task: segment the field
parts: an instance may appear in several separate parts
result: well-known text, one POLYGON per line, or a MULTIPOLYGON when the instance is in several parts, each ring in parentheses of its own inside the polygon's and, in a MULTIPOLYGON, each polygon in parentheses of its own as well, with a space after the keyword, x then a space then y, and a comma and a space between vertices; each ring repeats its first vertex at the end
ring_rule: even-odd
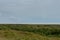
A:
POLYGON ((28 24, 30 25, 26 24, 0 24, 0 40, 60 40, 60 25, 40 25, 34 24, 36 25, 28 24))

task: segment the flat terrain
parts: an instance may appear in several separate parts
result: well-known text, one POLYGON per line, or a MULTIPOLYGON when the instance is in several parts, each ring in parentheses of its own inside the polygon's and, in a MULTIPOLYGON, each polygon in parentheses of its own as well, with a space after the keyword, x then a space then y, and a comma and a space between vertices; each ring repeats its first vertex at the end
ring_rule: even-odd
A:
POLYGON ((16 24, 12 25, 14 24, 8 24, 10 25, 6 24, 0 24, 0 40, 60 40, 60 25, 28 25, 16 24))

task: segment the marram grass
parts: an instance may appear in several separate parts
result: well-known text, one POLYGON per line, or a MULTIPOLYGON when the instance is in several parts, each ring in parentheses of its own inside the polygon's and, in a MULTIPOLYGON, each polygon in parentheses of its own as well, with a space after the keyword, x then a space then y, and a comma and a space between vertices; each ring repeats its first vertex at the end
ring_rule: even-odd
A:
POLYGON ((7 25, 9 24, 1 24, 0 27, 0 40, 60 40, 60 25, 26 25, 16 24, 18 25, 14 24, 15 25, 11 24, 7 25))

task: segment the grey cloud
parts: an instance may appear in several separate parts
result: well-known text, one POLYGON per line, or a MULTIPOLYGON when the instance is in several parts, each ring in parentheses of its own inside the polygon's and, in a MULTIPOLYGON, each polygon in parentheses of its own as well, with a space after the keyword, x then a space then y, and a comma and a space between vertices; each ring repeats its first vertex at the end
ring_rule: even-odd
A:
POLYGON ((2 15, 0 18, 2 18, 1 20, 3 20, 3 18, 1 17, 9 17, 4 20, 7 20, 12 21, 13 23, 13 21, 16 22, 22 22, 18 20, 20 20, 24 21, 25 19, 25 21, 29 19, 32 20, 36 20, 34 19, 40 20, 41 18, 41 20, 49 18, 52 19, 50 18, 55 18, 53 19, 58 18, 59 20, 60 16, 60 10, 59 12, 60 8, 60 0, 0 0, 0 12, 2 15), (9 18, 12 16, 17 17, 15 18, 9 18), (14 20, 15 20, 16 21, 14 21, 14 20))

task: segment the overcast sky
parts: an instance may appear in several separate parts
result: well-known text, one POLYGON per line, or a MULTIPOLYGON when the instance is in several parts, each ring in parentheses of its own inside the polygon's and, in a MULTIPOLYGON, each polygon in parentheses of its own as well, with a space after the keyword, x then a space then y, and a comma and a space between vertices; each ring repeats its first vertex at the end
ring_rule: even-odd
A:
POLYGON ((0 0, 0 23, 57 23, 55 22, 60 23, 60 0, 0 0))

